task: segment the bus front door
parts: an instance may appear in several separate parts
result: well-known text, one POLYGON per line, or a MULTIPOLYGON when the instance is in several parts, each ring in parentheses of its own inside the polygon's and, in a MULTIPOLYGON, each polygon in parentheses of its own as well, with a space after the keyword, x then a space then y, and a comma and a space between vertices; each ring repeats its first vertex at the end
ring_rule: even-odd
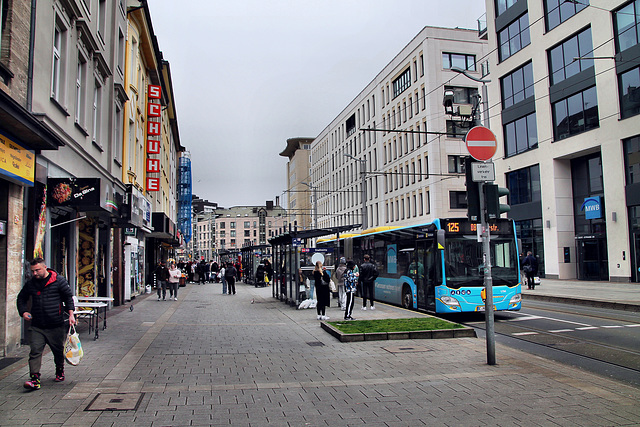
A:
POLYGON ((412 278, 416 284, 417 288, 417 305, 418 309, 427 310, 431 311, 435 310, 435 291, 433 273, 433 266, 435 262, 433 248, 433 242, 426 240, 420 240, 416 242, 415 257, 410 269, 410 273, 412 278))

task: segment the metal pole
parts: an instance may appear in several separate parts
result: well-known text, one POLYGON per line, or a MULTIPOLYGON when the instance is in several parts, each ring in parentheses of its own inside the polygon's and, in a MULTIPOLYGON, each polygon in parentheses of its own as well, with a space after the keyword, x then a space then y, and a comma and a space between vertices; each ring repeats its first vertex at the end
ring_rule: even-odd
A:
POLYGON ((481 182, 479 186, 480 196, 480 209, 482 233, 483 258, 484 272, 485 300, 486 345, 487 347, 487 363, 490 365, 495 365, 495 343, 494 320, 494 310, 492 284, 490 246, 490 233, 489 226, 486 219, 485 206, 484 187, 485 183, 481 182))
POLYGON ((362 165, 361 169, 362 179, 362 189, 361 193, 362 201, 362 230, 366 230, 368 227, 368 222, 366 204, 367 191, 366 188, 366 160, 361 160, 362 165))
POLYGON ((318 227, 318 214, 317 207, 318 209, 317 190, 317 186, 313 186, 314 209, 314 228, 317 229, 318 227))

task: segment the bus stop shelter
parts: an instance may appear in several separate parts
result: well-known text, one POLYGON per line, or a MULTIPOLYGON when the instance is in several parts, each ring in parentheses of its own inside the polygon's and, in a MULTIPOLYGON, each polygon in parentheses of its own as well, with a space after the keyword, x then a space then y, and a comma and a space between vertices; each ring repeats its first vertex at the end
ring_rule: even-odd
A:
POLYGON ((255 275, 256 270, 259 264, 264 258, 268 258, 271 256, 268 250, 272 245, 261 244, 263 245, 247 245, 241 248, 241 252, 243 271, 243 282, 249 284, 255 284, 256 280, 255 275))
MULTIPOLYGON (((339 234, 362 226, 360 224, 306 230, 291 230, 287 233, 272 238, 268 241, 272 245, 273 265, 275 278, 272 290, 272 296, 291 305, 298 305, 302 300, 304 282, 300 275, 302 255, 310 250, 308 246, 312 239, 335 234, 339 239, 339 234)), ((332 258, 335 260, 339 259, 340 254, 336 252, 332 258)), ((327 265, 327 268, 333 269, 334 265, 327 265)))

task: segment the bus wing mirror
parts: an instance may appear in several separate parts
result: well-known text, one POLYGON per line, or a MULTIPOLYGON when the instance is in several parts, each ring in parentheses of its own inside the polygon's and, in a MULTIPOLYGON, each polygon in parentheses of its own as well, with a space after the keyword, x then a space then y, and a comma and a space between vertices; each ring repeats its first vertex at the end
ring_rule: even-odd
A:
POLYGON ((438 230, 437 231, 437 239, 438 249, 440 250, 444 250, 445 244, 445 230, 441 229, 440 229, 438 230))

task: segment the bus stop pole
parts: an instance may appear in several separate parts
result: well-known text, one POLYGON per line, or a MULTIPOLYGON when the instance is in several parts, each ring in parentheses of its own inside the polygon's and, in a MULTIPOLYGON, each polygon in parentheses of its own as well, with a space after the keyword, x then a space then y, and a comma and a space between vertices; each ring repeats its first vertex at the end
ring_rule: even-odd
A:
POLYGON ((485 208, 486 202, 484 194, 484 182, 479 182, 479 188, 480 214, 482 233, 483 256, 484 274, 485 298, 485 324, 487 355, 487 365, 496 365, 495 350, 494 313, 491 266, 490 245, 490 231, 486 216, 485 208))

